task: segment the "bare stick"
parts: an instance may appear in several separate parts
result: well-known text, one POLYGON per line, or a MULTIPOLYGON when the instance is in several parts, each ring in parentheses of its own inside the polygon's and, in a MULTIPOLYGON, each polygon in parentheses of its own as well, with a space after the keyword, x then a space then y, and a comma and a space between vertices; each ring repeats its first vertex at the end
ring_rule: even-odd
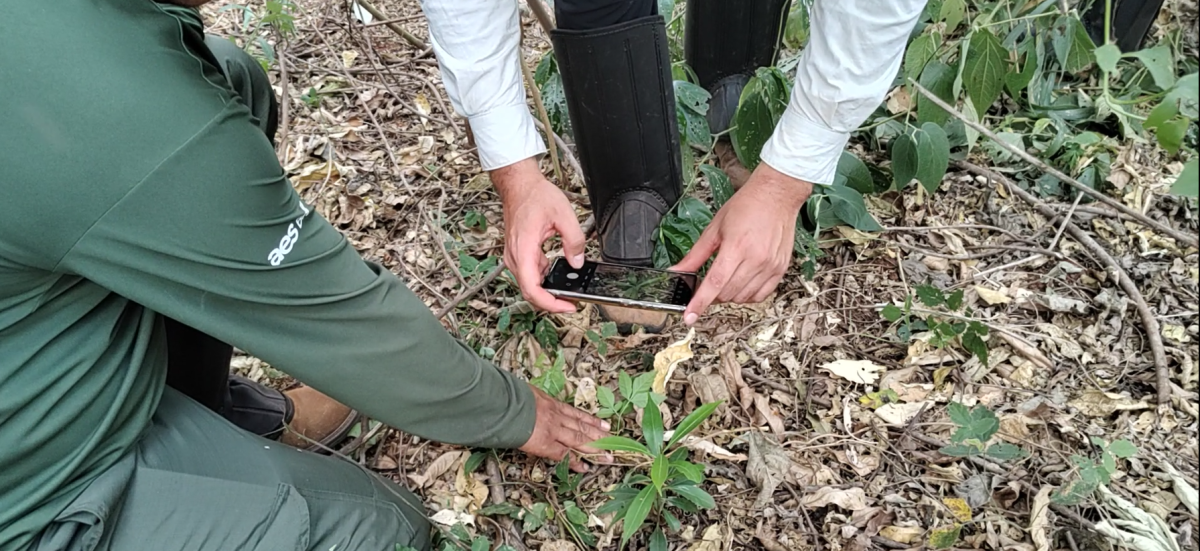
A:
POLYGON ((1004 141, 988 128, 967 118, 953 107, 910 78, 911 85, 928 99, 968 126, 990 139, 1002 148, 1080 191, 1136 219, 1139 223, 1156 229, 1170 236, 1180 242, 1195 247, 1200 247, 1200 239, 1150 218, 1144 214, 1132 209, 1102 193, 1092 189, 1023 150, 1004 141))
POLYGON ((536 126, 545 133, 553 137, 553 140, 557 145, 562 158, 571 168, 574 172, 582 177, 583 173, 582 167, 577 158, 571 150, 570 145, 556 133, 549 129, 549 127, 538 120, 533 120, 536 126))
MULTIPOLYGON (((464 289, 469 286, 461 271, 455 268, 455 264, 445 244, 449 236, 439 227, 435 224, 432 218, 426 213, 425 217, 432 234, 437 240, 440 250, 447 265, 447 269, 455 274, 464 289)), ((438 212, 442 212, 440 206, 438 212)))
POLYGON ((461 303, 477 293, 486 287, 502 273, 505 267, 501 260, 496 267, 490 272, 478 283, 462 292, 447 303, 436 313, 436 317, 440 319, 444 317, 461 303))
POLYGON ((398 34, 411 45, 421 50, 426 49, 428 45, 422 40, 409 32, 399 25, 394 22, 389 21, 389 18, 367 0, 352 0, 363 8, 378 20, 388 21, 385 25, 398 34))
POLYGON ((553 138, 547 113, 543 104, 540 92, 524 57, 523 51, 519 51, 519 60, 526 85, 534 101, 535 108, 547 134, 548 147, 556 179, 559 183, 560 187, 564 185, 563 180, 563 175, 556 142, 553 138))
MULTIPOLYGON (((1119 284, 1134 304, 1141 318, 1146 338, 1153 355, 1156 373, 1157 401, 1160 412, 1170 406, 1171 386, 1170 373, 1157 319, 1137 287, 1123 268, 1096 240, 1074 224, 1066 224, 1066 231, 1102 263, 1109 273, 1117 276, 1119 284)), ((1050 220, 1062 216, 1043 202, 1017 186, 1008 178, 982 167, 961 160, 957 165, 976 174, 985 175, 1005 184, 1009 191, 1020 198, 1050 220)))
POLYGON ((526 3, 534 14, 540 25, 548 37, 552 30, 556 29, 556 24, 552 15, 542 0, 526 0, 526 3))

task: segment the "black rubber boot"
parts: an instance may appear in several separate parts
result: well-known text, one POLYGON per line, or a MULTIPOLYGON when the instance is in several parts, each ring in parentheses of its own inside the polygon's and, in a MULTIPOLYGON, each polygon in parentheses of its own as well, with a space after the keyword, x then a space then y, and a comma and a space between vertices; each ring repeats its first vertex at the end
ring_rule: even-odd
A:
POLYGON ((655 15, 593 30, 556 30, 551 34, 585 182, 597 222, 602 259, 610 262, 644 266, 652 266, 653 236, 664 214, 680 199, 682 182, 680 145, 665 23, 661 16, 655 15))
MULTIPOLYGON (((1122 52, 1132 52, 1140 49, 1163 4, 1163 0, 1113 0, 1111 13, 1112 17, 1111 28, 1113 40, 1122 52)), ((1097 45, 1105 43, 1104 28, 1105 0, 1093 0, 1090 6, 1083 16, 1083 20, 1091 38, 1097 45)))
POLYGON ((709 127, 713 133, 721 133, 728 129, 738 104, 742 90, 758 68, 774 65, 781 44, 786 17, 790 8, 791 0, 688 0, 685 23, 685 59, 699 79, 699 84, 712 94, 708 116, 709 127))

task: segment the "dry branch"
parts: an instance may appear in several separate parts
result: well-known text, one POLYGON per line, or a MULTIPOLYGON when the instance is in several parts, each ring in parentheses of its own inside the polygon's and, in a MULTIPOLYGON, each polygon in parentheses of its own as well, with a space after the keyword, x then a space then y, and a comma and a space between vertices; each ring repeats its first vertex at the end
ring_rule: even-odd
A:
POLYGON ((398 34, 407 42, 411 45, 421 50, 425 50, 428 46, 424 41, 412 34, 390 19, 367 0, 355 0, 353 1, 363 8, 378 20, 386 21, 385 25, 398 34))

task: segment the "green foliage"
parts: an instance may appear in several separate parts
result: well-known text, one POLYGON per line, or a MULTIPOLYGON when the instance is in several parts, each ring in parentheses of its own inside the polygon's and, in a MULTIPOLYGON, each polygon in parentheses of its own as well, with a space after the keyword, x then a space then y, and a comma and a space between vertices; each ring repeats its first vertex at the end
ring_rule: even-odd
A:
POLYGON ((538 87, 545 110, 551 126, 555 132, 562 136, 571 136, 572 130, 562 80, 553 51, 551 50, 543 55, 534 72, 534 82, 538 87))
POLYGON ((607 356, 608 350, 608 339, 615 338, 618 334, 615 322, 605 322, 601 324, 599 332, 588 330, 585 334, 585 338, 596 347, 597 352, 602 358, 607 356))
POLYGON ((464 216, 463 225, 468 229, 483 231, 487 230, 488 224, 486 216, 480 211, 472 209, 467 211, 464 216))
MULTIPOLYGON (((656 548, 665 547, 664 523, 670 531, 678 531, 680 524, 672 509, 694 512, 715 507, 715 499, 698 485, 704 481, 703 467, 687 460, 687 449, 679 445, 682 439, 701 425, 715 410, 719 403, 704 404, 679 422, 669 440, 664 444, 665 429, 658 405, 663 397, 653 395, 647 391, 645 404, 642 408, 642 442, 623 436, 608 436, 592 443, 598 449, 634 453, 644 456, 650 467, 630 470, 620 484, 606 494, 610 500, 597 510, 596 514, 614 513, 615 517, 623 521, 621 544, 622 549, 649 519, 655 521, 649 547, 656 548)), ((633 380, 627 378, 625 384, 632 393, 633 380)))
POLYGON ((919 128, 898 137, 892 145, 892 168, 895 178, 896 189, 902 189, 915 178, 928 192, 933 193, 937 191, 949 165, 950 148, 946 133, 940 126, 932 122, 926 122, 919 128))
POLYGON ((790 85, 785 75, 777 67, 759 68, 754 76, 750 79, 743 91, 732 122, 731 142, 739 160, 749 170, 754 170, 760 162, 761 151, 787 107, 790 94, 790 85))
MULTIPOLYGON (((933 347, 942 348, 957 343, 986 365, 988 361, 988 347, 983 339, 989 332, 986 326, 977 321, 966 319, 971 313, 968 309, 962 317, 934 312, 923 317, 914 313, 914 296, 906 295, 902 305, 889 304, 883 307, 880 314, 887 321, 898 324, 897 335, 903 342, 908 342, 917 332, 928 332, 928 341, 933 347)), ((963 306, 964 293, 960 288, 948 294, 937 288, 930 285, 919 285, 915 288, 916 300, 922 304, 931 308, 942 308, 951 313, 959 311, 963 306)))
POLYGON ((544 355, 539 356, 535 364, 539 374, 531 379, 530 383, 552 397, 561 398, 566 389, 565 356, 559 353, 553 363, 549 363, 544 355))
POLYGON ((234 10, 243 13, 238 36, 244 44, 243 48, 262 65, 264 70, 268 70, 276 62, 276 52, 270 38, 273 33, 277 38, 286 40, 295 34, 295 14, 298 5, 288 0, 267 0, 257 9, 241 4, 227 4, 217 11, 222 12, 234 10))
POLYGON ((676 112, 681 135, 686 145, 691 145, 706 149, 711 145, 712 137, 706 117, 709 107, 710 94, 703 88, 690 82, 677 79, 674 83, 674 90, 676 101, 676 112))
POLYGON ((938 450, 943 454, 956 457, 967 457, 979 455, 985 455, 998 461, 1007 461, 1024 457, 1026 452, 1011 444, 1003 442, 987 443, 999 429, 999 420, 993 412, 980 404, 970 409, 955 401, 948 405, 948 412, 952 422, 958 427, 951 437, 952 444, 938 450))
MULTIPOLYGON (((459 251, 458 255, 459 267, 459 272, 462 277, 469 282, 485 276, 499 265, 500 257, 496 256, 488 256, 482 260, 477 259, 463 251, 459 251)), ((453 247, 456 243, 452 241, 447 241, 447 248, 453 247)))
POLYGON ((1063 505, 1075 505, 1080 503, 1091 495, 1099 486, 1109 484, 1112 476, 1117 470, 1117 459, 1126 459, 1138 454, 1138 447, 1126 440, 1116 440, 1111 443, 1097 437, 1091 437, 1091 443, 1100 449, 1100 461, 1078 455, 1072 455, 1070 459, 1075 468, 1076 477, 1050 495, 1051 501, 1063 505))
POLYGON ((653 261, 656 267, 662 269, 670 267, 680 261, 693 246, 713 218, 712 210, 700 200, 691 196, 684 196, 662 220, 655 235, 655 248, 653 254, 653 261))

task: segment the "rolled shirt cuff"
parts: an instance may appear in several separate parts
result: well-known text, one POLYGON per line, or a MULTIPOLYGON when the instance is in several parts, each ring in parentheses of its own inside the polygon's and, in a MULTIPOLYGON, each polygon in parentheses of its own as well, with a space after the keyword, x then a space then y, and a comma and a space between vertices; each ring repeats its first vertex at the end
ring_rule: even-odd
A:
POLYGON ((482 168, 489 171, 511 165, 517 162, 546 152, 546 147, 533 122, 532 116, 525 105, 516 105, 493 109, 486 113, 470 117, 469 121, 476 145, 482 168))
POLYGON ((761 159, 774 169, 787 175, 816 185, 829 185, 834 182, 839 159, 849 140, 849 133, 838 132, 806 118, 790 105, 781 118, 772 135, 763 148, 761 159))

